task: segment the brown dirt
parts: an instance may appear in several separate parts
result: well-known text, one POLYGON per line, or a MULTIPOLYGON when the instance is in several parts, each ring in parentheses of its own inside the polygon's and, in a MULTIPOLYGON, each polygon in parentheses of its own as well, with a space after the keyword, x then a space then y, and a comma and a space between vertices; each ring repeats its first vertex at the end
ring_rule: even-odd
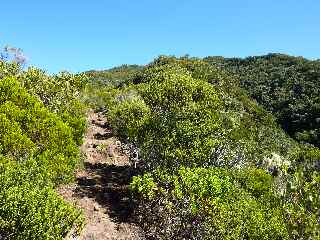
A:
POLYGON ((76 173, 77 183, 73 185, 62 186, 57 190, 66 200, 76 205, 83 210, 85 216, 86 224, 80 236, 76 236, 72 233, 65 239, 90 240, 134 240, 145 239, 142 232, 135 224, 130 221, 130 215, 132 212, 132 204, 128 188, 129 182, 135 170, 130 163, 129 158, 122 149, 122 143, 112 136, 112 129, 111 129, 102 113, 96 113, 92 110, 88 114, 88 129, 81 150, 85 154, 84 169, 76 173))

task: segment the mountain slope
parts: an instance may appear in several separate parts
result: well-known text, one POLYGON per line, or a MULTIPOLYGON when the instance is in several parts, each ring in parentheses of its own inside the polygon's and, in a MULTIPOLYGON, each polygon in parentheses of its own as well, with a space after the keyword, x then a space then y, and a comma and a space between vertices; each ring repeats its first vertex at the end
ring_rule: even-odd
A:
POLYGON ((140 71, 124 85, 117 85, 101 89, 104 93, 106 114, 115 132, 120 138, 136 147, 133 159, 138 166, 142 166, 143 174, 133 178, 131 185, 136 201, 136 218, 150 239, 283 239, 316 238, 319 234, 319 227, 317 223, 320 197, 316 190, 319 186, 319 170, 317 166, 320 153, 319 149, 299 144, 289 137, 278 125, 275 118, 249 97, 240 87, 233 74, 195 58, 160 57, 140 71))
POLYGON ((249 57, 244 59, 236 58, 210 57, 205 58, 205 61, 224 70, 236 75, 239 79, 241 87, 247 90, 248 94, 266 109, 274 113, 282 127, 293 137, 299 141, 311 143, 320 147, 320 60, 313 61, 300 57, 294 57, 282 54, 270 54, 265 56, 249 57))

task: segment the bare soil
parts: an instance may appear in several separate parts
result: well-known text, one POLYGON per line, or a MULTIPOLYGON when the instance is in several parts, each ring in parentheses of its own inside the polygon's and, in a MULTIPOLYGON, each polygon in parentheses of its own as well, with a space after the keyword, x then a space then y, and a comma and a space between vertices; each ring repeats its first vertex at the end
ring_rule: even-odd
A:
POLYGON ((128 187, 129 182, 132 176, 135 172, 135 168, 131 165, 128 155, 123 151, 121 142, 113 136, 112 130, 103 114, 90 111, 87 118, 88 124, 88 129, 81 150, 85 154, 84 169, 76 172, 77 181, 74 185, 62 186, 57 190, 66 200, 77 205, 84 212, 86 224, 79 237, 72 233, 65 239, 90 240, 134 240, 145 239, 142 230, 131 221, 130 217, 133 209, 128 187))

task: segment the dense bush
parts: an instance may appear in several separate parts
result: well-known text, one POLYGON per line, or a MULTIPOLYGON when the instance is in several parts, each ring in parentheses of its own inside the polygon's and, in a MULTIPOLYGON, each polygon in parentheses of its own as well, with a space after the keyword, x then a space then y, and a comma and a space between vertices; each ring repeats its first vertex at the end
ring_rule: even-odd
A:
POLYGON ((81 143, 83 135, 85 131, 85 107, 82 101, 79 100, 83 97, 83 92, 88 82, 88 78, 83 74, 71 74, 67 72, 62 72, 58 74, 50 76, 44 71, 31 66, 27 70, 23 70, 21 66, 14 62, 0 61, 0 79, 6 77, 15 77, 30 94, 38 97, 49 110, 59 115, 63 121, 71 127, 73 132, 74 140, 79 144, 81 143))
POLYGON ((139 84, 120 90, 108 114, 115 131, 121 136, 139 145, 144 159, 149 164, 155 166, 160 165, 169 167, 188 166, 217 166, 245 164, 249 159, 256 164, 261 157, 273 153, 285 155, 295 147, 295 143, 287 138, 283 131, 278 128, 271 115, 257 105, 243 94, 236 98, 223 89, 200 79, 194 79, 188 70, 176 64, 152 65, 144 71, 139 84))
POLYGON ((292 166, 289 170, 287 191, 285 196, 286 208, 286 216, 288 220, 289 232, 291 232, 295 239, 320 239, 320 161, 320 150, 316 148, 304 147, 292 156, 292 166))
POLYGON ((152 239, 317 239, 319 235, 319 196, 316 190, 319 186, 318 149, 300 145, 288 137, 284 131, 280 129, 273 116, 248 97, 231 75, 200 60, 183 58, 179 59, 160 57, 130 80, 132 85, 116 86, 107 97, 108 115, 116 134, 139 147, 140 159, 145 165, 146 173, 134 179, 131 185, 133 191, 138 198, 136 214, 137 218, 152 239))
POLYGON ((54 240, 61 239, 73 228, 80 232, 83 221, 81 212, 72 206, 64 202, 62 198, 53 190, 53 187, 48 180, 50 173, 41 168, 36 160, 29 159, 21 163, 0 157, 0 186, 1 190, 0 195, 0 239, 50 239, 54 240))
POLYGON ((247 90, 249 94, 268 110, 273 112, 282 126, 291 136, 300 141, 311 143, 319 147, 320 145, 320 86, 319 82, 320 78, 320 62, 307 60, 301 57, 293 57, 281 54, 270 54, 265 56, 249 57, 244 59, 234 58, 210 57, 204 59, 208 62, 238 76, 241 87, 247 90))
POLYGON ((98 109, 104 110, 108 108, 113 104, 112 101, 113 97, 112 93, 116 87, 116 89, 129 84, 141 71, 143 67, 136 65, 122 65, 122 66, 103 71, 89 71, 84 73, 88 79, 88 83, 86 87, 84 92, 84 96, 85 102, 93 108, 98 109))
POLYGON ((32 67, 21 73, 18 78, 23 87, 27 89, 29 93, 38 97, 50 111, 59 115, 63 121, 71 127, 73 131, 74 140, 79 144, 82 142, 82 138, 85 130, 85 119, 84 114, 85 108, 82 102, 79 100, 86 85, 88 79, 82 74, 76 75, 64 72, 51 76, 47 75, 44 71, 32 67))
POLYGON ((72 129, 67 125, 55 114, 48 111, 42 103, 36 97, 29 94, 26 89, 21 86, 14 78, 3 78, 0 82, 0 154, 12 156, 19 161, 22 161, 35 156, 39 161, 51 174, 52 178, 59 182, 64 179, 68 179, 72 178, 73 172, 79 157, 79 152, 78 147, 73 140, 72 129))
POLYGON ((54 77, 48 76, 38 70, 30 69, 26 73, 17 64, 0 61, 0 190, 0 239, 62 239, 73 228, 80 230, 83 222, 81 212, 67 203, 53 190, 58 184, 70 182, 74 177, 74 171, 80 161, 80 154, 78 145, 81 141, 85 126, 83 107, 79 100, 80 94, 74 91, 83 87, 76 84, 83 82, 80 77, 66 74, 54 77), (33 75, 33 71, 39 73, 33 75), (58 86, 55 88, 55 80, 58 86))
POLYGON ((272 195, 272 177, 262 170, 254 169, 233 173, 224 169, 216 168, 180 168, 176 175, 169 175, 159 172, 152 176, 135 177, 130 185, 134 190, 142 195, 141 204, 137 211, 148 218, 143 219, 143 224, 148 235, 160 239, 288 239, 288 234, 283 213, 279 199, 272 195))
POLYGON ((0 79, 9 76, 17 76, 21 71, 21 66, 19 64, 12 62, 12 63, 0 60, 0 79))

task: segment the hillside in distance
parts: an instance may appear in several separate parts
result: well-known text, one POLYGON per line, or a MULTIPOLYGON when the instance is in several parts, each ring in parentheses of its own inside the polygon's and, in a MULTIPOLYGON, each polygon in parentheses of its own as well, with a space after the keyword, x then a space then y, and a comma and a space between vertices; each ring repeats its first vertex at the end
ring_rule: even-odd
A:
POLYGON ((246 90, 248 94, 266 109, 274 113, 281 125, 289 135, 299 141, 313 144, 320 147, 320 60, 309 60, 302 57, 297 57, 281 54, 269 54, 264 56, 247 57, 243 59, 239 58, 207 57, 204 60, 211 64, 231 73, 237 76, 240 82, 240 86, 246 90))
POLYGON ((95 84, 106 85, 117 85, 122 83, 126 80, 130 79, 136 73, 141 70, 142 70, 143 66, 137 65, 129 65, 125 64, 120 66, 111 68, 111 69, 99 71, 97 70, 93 70, 87 71, 84 73, 88 76, 89 80, 95 84))

